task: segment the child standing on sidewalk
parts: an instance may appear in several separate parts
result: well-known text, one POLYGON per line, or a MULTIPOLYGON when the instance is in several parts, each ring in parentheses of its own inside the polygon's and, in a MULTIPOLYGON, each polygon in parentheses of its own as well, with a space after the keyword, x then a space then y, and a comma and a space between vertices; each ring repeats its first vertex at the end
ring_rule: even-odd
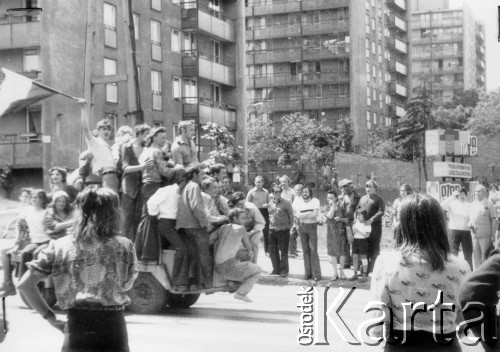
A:
POLYGON ((361 259, 362 266, 361 271, 362 276, 359 280, 359 282, 366 282, 367 280, 368 258, 367 260, 368 248, 368 239, 370 235, 371 231, 371 226, 366 223, 368 216, 367 212, 364 210, 356 212, 356 219, 353 225, 353 235, 350 235, 349 242, 353 243, 352 244, 352 250, 354 271, 354 275, 350 279, 350 281, 354 281, 358 279, 358 274, 359 260, 361 259))

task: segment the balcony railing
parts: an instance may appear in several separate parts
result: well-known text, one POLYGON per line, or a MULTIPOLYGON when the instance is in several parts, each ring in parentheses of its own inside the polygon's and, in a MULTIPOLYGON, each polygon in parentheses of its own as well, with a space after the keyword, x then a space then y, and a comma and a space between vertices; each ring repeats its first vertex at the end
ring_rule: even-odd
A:
POLYGON ((344 21, 322 21, 315 23, 287 24, 273 24, 269 26, 255 26, 247 28, 246 38, 249 40, 256 40, 272 38, 276 38, 300 36, 311 35, 327 34, 341 32, 349 32, 349 20, 344 21))
POLYGON ((201 5, 196 1, 191 1, 187 2, 182 2, 181 5, 183 7, 182 14, 182 29, 187 30, 199 30, 226 41, 235 42, 235 36, 234 21, 223 14, 223 11, 218 11, 205 6, 201 5))
POLYGON ((34 47, 40 45, 40 24, 38 16, 35 15, 31 16, 7 16, 1 19, 0 20, 0 30, 2 34, 0 37, 0 50, 4 49, 19 48, 34 47))
POLYGON ((185 97, 182 99, 183 103, 183 119, 194 119, 201 124, 205 124, 209 122, 213 122, 232 130, 236 129, 236 113, 235 108, 228 104, 204 98, 192 97, 185 97))
POLYGON ((390 72, 396 72, 405 75, 407 75, 407 65, 404 64, 399 62, 400 61, 388 61, 387 63, 387 67, 390 72))
POLYGON ((387 42, 390 48, 394 49, 402 53, 406 54, 407 52, 407 44, 401 39, 393 37, 389 37, 388 39, 387 37, 387 42))
POLYGON ((405 32, 407 31, 407 24, 406 20, 402 19, 399 17, 393 14, 390 15, 386 17, 388 26, 392 27, 396 27, 405 32))
POLYGON ((388 106, 389 115, 394 115, 401 118, 402 117, 404 117, 406 113, 404 106, 397 104, 392 104, 388 106))
POLYGON ((232 59, 233 58, 207 54, 198 52, 197 50, 183 51, 182 64, 183 76, 198 76, 204 78, 226 85, 236 87, 235 66, 232 59))
POLYGON ((43 153, 42 135, 34 133, 32 134, 18 134, 0 135, 0 165, 8 165, 14 168, 38 168, 42 167, 43 153))
POLYGON ((386 1, 387 5, 388 5, 398 9, 398 10, 402 11, 406 11, 406 0, 388 0, 386 1))
POLYGON ((297 97, 279 98, 272 100, 258 100, 250 101, 250 104, 262 102, 264 109, 275 111, 299 111, 323 109, 345 108, 349 108, 350 104, 350 99, 349 95, 323 95, 319 97, 297 97))
POLYGON ((388 90, 389 94, 396 94, 406 98, 407 96, 407 89, 405 84, 404 83, 396 82, 388 82, 388 90))
POLYGON ((249 89, 268 87, 289 86, 307 84, 335 83, 342 82, 348 82, 350 77, 349 72, 327 70, 327 71, 303 73, 299 73, 295 75, 279 73, 277 74, 257 76, 249 77, 249 89))

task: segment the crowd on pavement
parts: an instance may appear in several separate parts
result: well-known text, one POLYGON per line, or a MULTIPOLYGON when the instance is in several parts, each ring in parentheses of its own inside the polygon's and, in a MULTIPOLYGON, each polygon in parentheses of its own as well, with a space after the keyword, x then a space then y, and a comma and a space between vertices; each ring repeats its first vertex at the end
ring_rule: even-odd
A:
MULTIPOLYGON (((374 298, 396 309, 393 339, 397 341, 407 329, 399 305, 416 300, 415 292, 430 305, 441 291, 446 299, 460 307, 473 298, 491 305, 499 300, 490 294, 500 289, 499 254, 493 250, 498 241, 498 211, 500 207, 500 194, 494 185, 489 192, 482 184, 474 190, 474 202, 467 202, 467 189, 462 188, 440 204, 432 198, 414 192, 409 184, 400 185, 400 197, 394 201, 392 209, 395 250, 380 252, 385 202, 378 194, 378 184, 373 178, 365 181, 365 195, 358 194, 349 178, 333 182, 327 196, 327 204, 323 208, 310 184, 291 184, 290 178, 284 174, 266 190, 263 177, 256 176, 248 193, 238 184, 239 176, 230 174, 225 164, 199 162, 194 141, 195 126, 193 121, 181 121, 178 126, 179 135, 170 144, 165 128, 140 124, 133 127, 123 126, 116 132, 115 143, 111 144, 112 126, 106 119, 98 122, 95 131, 91 130, 85 104, 82 100, 82 125, 88 149, 81 154, 79 168, 70 175, 64 167, 55 166, 50 169, 50 190, 23 188, 20 197, 23 207, 17 218, 17 232, 15 246, 1 253, 5 280, 0 288, 0 297, 17 294, 12 278, 13 262, 18 260, 17 273, 21 279, 18 287, 33 308, 66 335, 65 350, 70 351, 83 344, 89 349, 106 346, 114 350, 128 350, 126 327, 123 317, 123 306, 131 302, 126 294, 137 276, 137 261, 159 262, 162 248, 176 250, 170 278, 176 293, 198 292, 212 287, 214 271, 223 278, 240 284, 233 297, 251 303, 248 295, 262 271, 257 262, 261 242, 272 267, 270 275, 289 276, 289 257, 297 257, 300 246, 305 278, 313 285, 327 275, 332 283, 340 279, 361 282, 370 281, 374 298), (58 307, 68 310, 69 330, 54 314, 36 288, 37 281, 52 276, 58 307), (322 273, 318 251, 318 227, 324 220, 327 228, 327 252, 331 260, 331 273, 322 273), (91 342, 85 334, 90 325, 98 337, 91 342), (347 278, 344 269, 351 260, 354 274, 347 278), (457 257, 461 246, 465 260, 457 257)), ((411 334, 409 340, 422 346, 432 344, 432 321, 425 311, 415 322, 418 331, 411 334)), ((454 312, 443 323, 442 339, 450 336, 460 315, 454 312)), ((453 343, 448 350, 458 350, 459 346, 453 343)))

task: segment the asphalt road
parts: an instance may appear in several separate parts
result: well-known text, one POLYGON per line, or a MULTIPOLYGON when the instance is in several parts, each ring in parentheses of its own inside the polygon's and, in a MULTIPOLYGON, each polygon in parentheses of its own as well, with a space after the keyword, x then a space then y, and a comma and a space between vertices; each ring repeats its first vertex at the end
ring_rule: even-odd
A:
MULTIPOLYGON (((249 303, 235 300, 228 292, 202 296, 192 308, 185 310, 169 310, 160 315, 126 315, 131 351, 232 351, 333 351, 366 351, 365 347, 348 345, 335 335, 331 340, 331 346, 300 346, 297 341, 300 313, 298 307, 297 286, 272 286, 256 285, 250 296, 255 302, 249 303)), ((10 328, 4 343, 0 345, 0 351, 16 352, 33 351, 59 351, 62 344, 62 334, 51 327, 39 315, 25 307, 19 297, 7 297, 7 314, 10 328)), ((340 313, 348 325, 352 323, 354 328, 362 319, 362 309, 369 296, 368 290, 356 290, 340 313)), ((329 292, 334 295, 338 292, 338 288, 329 292)))

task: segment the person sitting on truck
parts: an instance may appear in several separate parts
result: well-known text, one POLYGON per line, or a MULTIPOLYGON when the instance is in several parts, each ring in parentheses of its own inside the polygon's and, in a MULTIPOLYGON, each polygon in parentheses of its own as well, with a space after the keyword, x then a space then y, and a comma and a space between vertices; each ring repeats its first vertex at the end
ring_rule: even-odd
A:
POLYGON ((208 177, 203 180, 202 185, 203 193, 202 191, 203 202, 207 215, 208 220, 214 228, 212 230, 219 226, 228 222, 227 216, 229 209, 227 202, 220 194, 220 189, 219 184, 215 178, 211 177, 208 177))
POLYGON ((210 236, 210 242, 215 243, 214 252, 214 259, 215 271, 221 275, 226 280, 243 282, 234 295, 234 298, 248 302, 252 302, 248 295, 253 286, 258 281, 258 276, 261 272, 261 268, 256 264, 249 261, 239 261, 240 256, 246 256, 251 259, 253 255, 252 246, 248 237, 247 231, 243 225, 244 219, 244 211, 238 208, 230 210, 228 217, 231 223, 222 226, 215 231, 210 236), (245 255, 240 255, 243 251, 245 255))

